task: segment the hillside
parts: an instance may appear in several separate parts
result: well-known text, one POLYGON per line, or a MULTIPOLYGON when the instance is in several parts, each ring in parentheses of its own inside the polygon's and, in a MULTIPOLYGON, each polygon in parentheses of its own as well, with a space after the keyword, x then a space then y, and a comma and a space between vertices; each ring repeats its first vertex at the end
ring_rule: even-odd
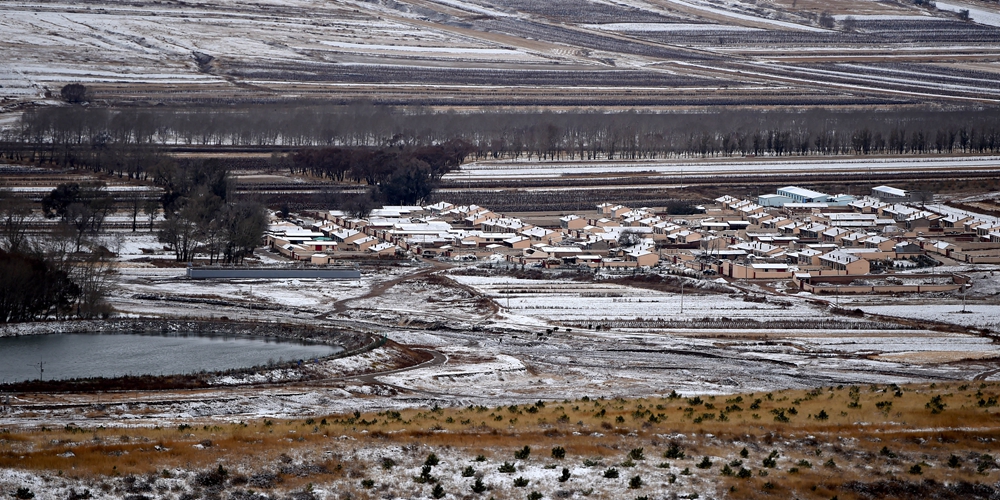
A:
POLYGON ((1 51, 7 56, 0 64, 0 95, 8 107, 54 95, 69 81, 87 84, 92 102, 153 104, 256 103, 306 99, 335 102, 366 99, 382 103, 461 107, 528 105, 663 108, 725 105, 904 105, 916 103, 995 103, 1000 81, 1000 15, 995 4, 975 1, 926 3, 789 0, 760 1, 664 0, 565 0, 541 2, 518 0, 336 0, 271 0, 194 2, 139 0, 131 2, 5 2, 0 8, 1 51))

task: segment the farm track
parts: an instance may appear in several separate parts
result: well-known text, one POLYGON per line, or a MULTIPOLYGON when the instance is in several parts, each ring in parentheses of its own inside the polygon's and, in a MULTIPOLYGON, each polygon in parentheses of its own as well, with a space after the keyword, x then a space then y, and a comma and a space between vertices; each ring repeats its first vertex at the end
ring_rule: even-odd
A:
POLYGON ((332 310, 316 316, 316 319, 326 319, 333 315, 338 315, 349 310, 347 303, 353 301, 367 299, 381 296, 391 288, 401 283, 427 276, 435 272, 450 268, 451 266, 445 263, 434 260, 429 260, 430 267, 386 281, 374 285, 368 293, 363 296, 341 300, 334 303, 332 310))

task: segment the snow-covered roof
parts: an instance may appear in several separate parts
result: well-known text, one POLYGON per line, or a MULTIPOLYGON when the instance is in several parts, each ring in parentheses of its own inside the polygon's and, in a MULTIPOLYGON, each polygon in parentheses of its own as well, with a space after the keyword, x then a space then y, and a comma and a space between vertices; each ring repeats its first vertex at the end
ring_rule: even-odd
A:
POLYGON ((873 188, 873 191, 885 194, 894 197, 906 197, 908 192, 902 189, 895 188, 888 186, 883 185, 873 188))
POLYGON ((860 260, 860 257, 841 250, 837 250, 820 256, 820 260, 843 264, 848 264, 860 260))
POLYGON ((818 198, 830 196, 825 193, 823 193, 805 188, 794 186, 788 186, 783 188, 779 189, 779 191, 783 191, 792 194, 800 196, 804 198, 818 198))
POLYGON ((384 243, 379 243, 368 247, 366 251, 373 252, 379 252, 395 247, 395 245, 387 242, 382 242, 384 243))

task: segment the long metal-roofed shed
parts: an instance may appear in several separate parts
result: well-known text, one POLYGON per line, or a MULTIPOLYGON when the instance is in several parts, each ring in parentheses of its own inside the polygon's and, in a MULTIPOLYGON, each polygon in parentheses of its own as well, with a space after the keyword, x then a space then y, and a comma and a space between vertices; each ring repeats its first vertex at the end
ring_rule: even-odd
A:
POLYGON ((233 268, 206 268, 188 267, 186 276, 191 279, 238 279, 242 278, 259 279, 338 279, 345 280, 358 279, 362 276, 358 269, 331 269, 309 268, 247 268, 243 269, 233 268))
POLYGON ((777 194, 791 199, 797 203, 820 203, 829 201, 831 197, 830 195, 804 188, 793 186, 788 186, 777 190, 777 194))

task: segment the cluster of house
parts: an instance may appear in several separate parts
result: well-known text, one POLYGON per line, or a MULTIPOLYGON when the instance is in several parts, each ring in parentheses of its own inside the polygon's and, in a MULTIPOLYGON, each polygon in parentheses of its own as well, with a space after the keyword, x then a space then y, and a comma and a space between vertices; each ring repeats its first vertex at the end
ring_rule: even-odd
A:
MULTIPOLYGON (((970 212, 941 204, 916 204, 905 190, 884 186, 875 187, 869 196, 831 195, 791 186, 780 189, 776 195, 763 195, 755 201, 727 196, 720 197, 699 226, 706 233, 698 250, 674 255, 673 259, 697 270, 716 272, 737 279, 793 279, 803 289, 813 291, 818 286, 841 289, 865 276, 863 291, 934 291, 932 286, 908 285, 880 285, 876 282, 893 269, 918 267, 938 262, 943 257, 962 263, 1000 263, 1000 218, 970 212)), ((955 277, 951 283, 941 284, 934 275, 927 274, 925 282, 956 290, 964 283, 964 277, 955 277)))
POLYGON ((652 267, 659 262, 658 243, 664 241, 697 242, 697 234, 659 216, 650 209, 630 209, 619 205, 603 204, 597 207, 597 214, 589 218, 573 215, 561 217, 549 227, 542 227, 474 205, 458 206, 443 201, 428 206, 389 206, 374 210, 365 217, 354 217, 339 211, 310 214, 312 218, 287 221, 273 219, 266 234, 267 245, 290 258, 318 264, 329 264, 345 259, 417 255, 425 257, 444 257, 460 260, 496 259, 518 264, 547 266, 584 265, 595 267, 652 267))
POLYGON ((272 222, 267 234, 268 245, 293 259, 328 265, 342 259, 418 256, 469 260, 490 259, 535 266, 652 267, 664 259, 702 272, 740 279, 794 279, 805 285, 855 276, 880 276, 890 270, 934 264, 936 256, 967 263, 1000 263, 1000 218, 968 212, 947 205, 914 203, 906 191, 886 186, 875 188, 869 196, 829 195, 791 185, 754 200, 723 196, 697 216, 669 216, 649 209, 602 203, 591 214, 571 214, 534 224, 475 205, 457 206, 443 201, 429 206, 387 206, 357 218, 339 211, 312 213, 310 219, 272 222))

